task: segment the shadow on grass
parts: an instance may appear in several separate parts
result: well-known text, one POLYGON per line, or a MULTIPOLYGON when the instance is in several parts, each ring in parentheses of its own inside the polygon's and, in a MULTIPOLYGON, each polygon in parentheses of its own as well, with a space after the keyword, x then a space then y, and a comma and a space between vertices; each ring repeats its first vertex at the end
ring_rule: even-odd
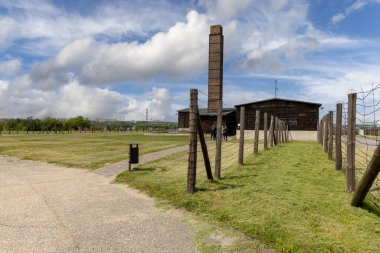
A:
POLYGON ((255 174, 250 174, 252 175, 247 175, 233 176, 229 176, 225 179, 236 179, 249 178, 256 177, 259 175, 255 174))
POLYGON ((156 168, 148 167, 143 168, 139 167, 135 167, 134 169, 133 167, 132 173, 133 171, 138 172, 152 172, 156 170, 156 168))
POLYGON ((198 187, 197 186, 197 191, 202 192, 213 192, 225 190, 239 188, 244 187, 244 185, 232 184, 224 183, 217 181, 210 181, 210 184, 217 185, 217 187, 216 188, 198 187))
POLYGON ((364 204, 360 207, 362 208, 373 214, 374 214, 379 217, 380 217, 380 210, 379 206, 376 205, 367 200, 366 200, 362 203, 364 204))

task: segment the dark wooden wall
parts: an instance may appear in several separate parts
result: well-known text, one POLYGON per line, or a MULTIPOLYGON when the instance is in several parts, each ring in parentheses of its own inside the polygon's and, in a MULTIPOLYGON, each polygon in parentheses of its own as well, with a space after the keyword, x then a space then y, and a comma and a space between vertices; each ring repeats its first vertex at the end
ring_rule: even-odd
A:
POLYGON ((189 112, 178 112, 178 128, 189 128, 189 112))
MULTIPOLYGON (((270 114, 278 117, 282 120, 287 122, 289 126, 289 130, 302 130, 313 131, 317 130, 317 126, 319 117, 319 106, 315 104, 302 103, 298 102, 290 101, 264 101, 264 102, 252 104, 245 105, 246 120, 245 129, 248 130, 253 130, 255 123, 255 116, 256 110, 260 110, 260 129, 263 129, 263 122, 264 112, 268 113, 268 125, 270 121, 270 114)), ((240 122, 240 107, 236 107, 237 111, 237 122, 240 122)))
MULTIPOLYGON (((233 112, 225 116, 223 116, 223 120, 222 125, 227 127, 229 131, 229 135, 235 135, 236 131, 237 122, 236 119, 236 114, 237 113, 233 112)), ((204 115, 206 116, 201 116, 201 121, 202 129, 203 129, 205 133, 210 133, 211 129, 213 123, 216 123, 217 117, 215 116, 210 116, 204 115)), ((178 119, 178 127, 181 128, 188 128, 189 126, 189 112, 179 112, 178 119)))

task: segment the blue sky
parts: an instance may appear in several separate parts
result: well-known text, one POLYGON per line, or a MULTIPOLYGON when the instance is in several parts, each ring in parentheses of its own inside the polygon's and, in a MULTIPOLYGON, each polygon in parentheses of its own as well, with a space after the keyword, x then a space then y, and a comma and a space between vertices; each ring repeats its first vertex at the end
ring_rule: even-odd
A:
MULTIPOLYGON (((324 113, 333 108, 337 102, 346 100, 348 90, 366 90, 380 81, 380 36, 376 24, 380 24, 380 0, 307 1, 303 0, 196 0, 182 1, 158 0, 154 1, 58 0, 51 1, 43 0, 0 0, 0 117, 70 117, 80 115, 96 119, 145 120, 145 110, 149 109, 150 119, 175 121, 177 110, 188 106, 189 88, 197 88, 202 92, 207 92, 207 70, 209 25, 223 24, 225 37, 224 68, 224 101, 225 107, 274 97, 274 81, 278 79, 278 97, 323 103, 324 113)), ((200 92, 200 105, 204 107, 208 98, 200 92)))

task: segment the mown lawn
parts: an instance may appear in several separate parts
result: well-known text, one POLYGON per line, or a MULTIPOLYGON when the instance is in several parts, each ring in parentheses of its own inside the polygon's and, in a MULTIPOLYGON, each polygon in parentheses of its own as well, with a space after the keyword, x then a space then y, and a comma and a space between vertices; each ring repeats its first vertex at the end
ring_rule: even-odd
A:
POLYGON ((188 144, 188 136, 172 135, 147 135, 131 133, 108 133, 56 134, 29 134, 9 135, 5 134, 0 137, 0 154, 4 155, 15 156, 24 159, 28 159, 41 161, 79 168, 94 169, 100 168, 109 163, 113 163, 128 159, 129 148, 128 143, 139 143, 140 154, 145 154, 188 144))
MULTIPOLYGON (((345 193, 345 177, 343 172, 335 171, 334 161, 329 161, 317 143, 309 142, 295 142, 283 144, 266 151, 262 151, 257 157, 250 156, 243 167, 234 165, 224 169, 222 173, 224 178, 214 182, 209 182, 206 178, 202 164, 199 165, 197 187, 198 191, 192 196, 186 193, 187 156, 186 152, 168 157, 140 166, 137 171, 121 173, 115 180, 120 183, 127 183, 131 186, 146 192, 176 207, 183 208, 195 213, 200 218, 217 224, 221 227, 227 227, 235 229, 254 239, 258 239, 270 248, 282 252, 380 252, 380 216, 360 208, 354 208, 350 206, 351 194, 345 193)), ((217 252, 222 251, 223 246, 206 248, 203 244, 200 249, 206 252, 217 252)), ((244 248, 249 252, 254 248, 244 248)))

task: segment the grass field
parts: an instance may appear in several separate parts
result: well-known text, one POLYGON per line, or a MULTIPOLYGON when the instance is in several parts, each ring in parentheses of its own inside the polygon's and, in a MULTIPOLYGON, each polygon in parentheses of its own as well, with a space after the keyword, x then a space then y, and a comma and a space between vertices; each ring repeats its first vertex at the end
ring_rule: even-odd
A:
POLYGON ((140 154, 145 154, 188 144, 188 136, 172 135, 147 135, 131 133, 79 133, 77 134, 28 134, 9 135, 7 134, 0 136, 0 154, 14 156, 22 158, 41 161, 79 168, 94 169, 102 167, 108 163, 113 163, 127 159, 129 150, 128 143, 139 143, 140 154))
MULTIPOLYGON (((329 161, 318 144, 311 142, 295 142, 281 145, 267 151, 263 151, 256 157, 249 157, 244 166, 233 165, 223 168, 224 179, 213 182, 207 180, 201 166, 197 175, 197 192, 192 197, 186 193, 187 153, 173 155, 141 166, 132 173, 124 172, 117 177, 117 182, 126 183, 151 195, 157 197, 165 203, 191 211, 198 217, 222 228, 227 227, 243 233, 248 237, 257 239, 270 248, 282 252, 379 252, 380 246, 380 212, 366 202, 367 208, 371 208, 373 213, 361 208, 350 207, 351 194, 345 193, 345 178, 342 172, 335 171, 334 162, 329 161)), ((197 241, 202 252, 219 252, 224 250, 233 252, 245 250, 252 252, 256 246, 244 243, 236 245, 232 249, 225 246, 207 246, 201 241, 197 241)))

